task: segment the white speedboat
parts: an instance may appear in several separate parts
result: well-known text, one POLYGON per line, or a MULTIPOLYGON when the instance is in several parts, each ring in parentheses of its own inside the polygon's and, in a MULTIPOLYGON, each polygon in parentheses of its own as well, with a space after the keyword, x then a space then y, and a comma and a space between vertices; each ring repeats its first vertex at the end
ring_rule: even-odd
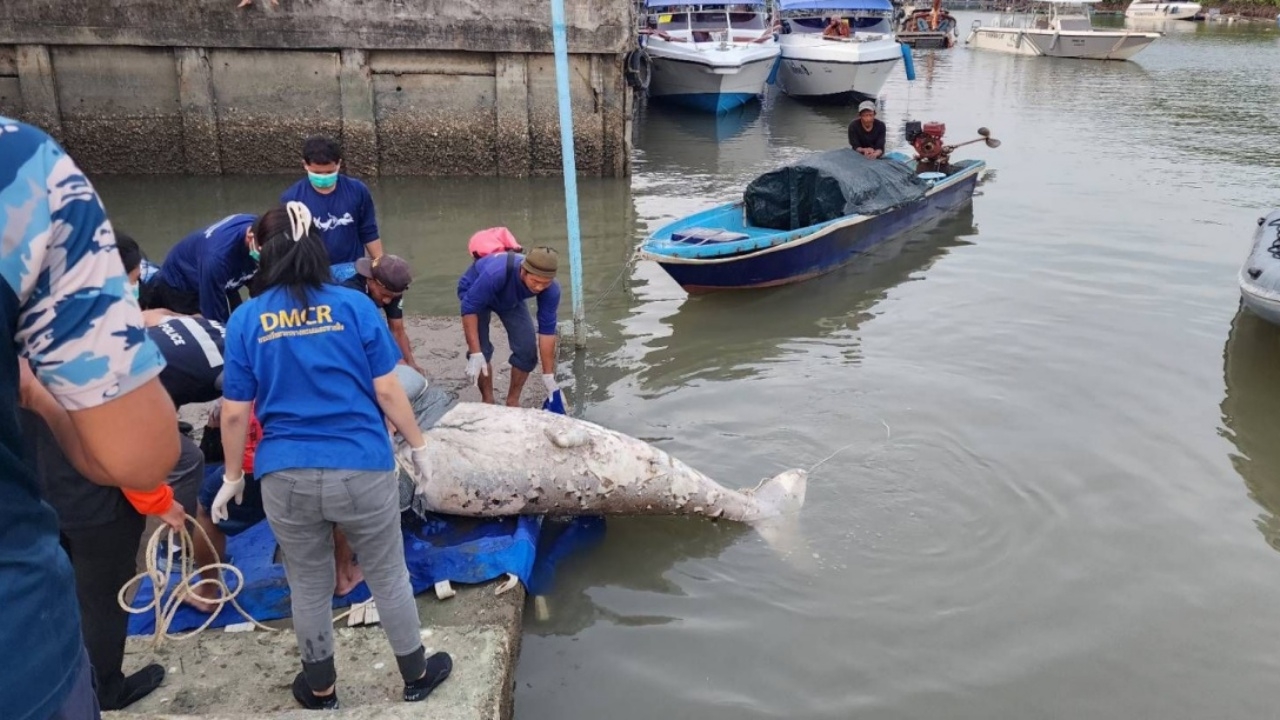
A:
POLYGON ((641 43, 651 62, 648 97, 717 113, 727 112, 761 96, 781 50, 769 24, 764 2, 706 2, 698 4, 673 4, 673 0, 648 0, 641 43))
POLYGON ((1125 18, 1145 20, 1186 20, 1194 18, 1202 9, 1201 5, 1195 2, 1146 2, 1139 0, 1134 0, 1126 9, 1125 18))
POLYGON ((777 0, 782 29, 778 39, 782 52, 776 81, 782 91, 793 97, 817 100, 850 101, 876 99, 895 66, 902 58, 903 49, 893 36, 893 7, 889 0, 777 0), (832 25, 831 18, 837 18, 840 28, 832 25))
POLYGON ((1250 255, 1240 270, 1238 279, 1242 302, 1249 310, 1271 323, 1280 325, 1280 208, 1258 219, 1250 255))
POLYGON ((1097 30, 1093 28, 1087 5, 1099 0, 1033 0, 1031 13, 1004 13, 987 25, 976 19, 966 42, 975 48, 1024 55, 1103 60, 1128 60, 1159 38, 1161 33, 1124 30, 1097 30))

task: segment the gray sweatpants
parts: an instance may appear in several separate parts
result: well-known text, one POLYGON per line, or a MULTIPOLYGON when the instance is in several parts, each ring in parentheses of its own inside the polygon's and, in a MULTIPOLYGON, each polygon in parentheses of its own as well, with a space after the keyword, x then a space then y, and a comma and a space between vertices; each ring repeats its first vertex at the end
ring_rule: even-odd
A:
POLYGON ((334 653, 332 598, 335 580, 333 528, 336 524, 348 538, 375 601, 382 626, 397 659, 421 649, 421 626, 406 564, 400 522, 395 472, 316 469, 296 469, 265 474, 261 486, 265 515, 282 550, 290 590, 294 626, 303 665, 330 662, 334 653))

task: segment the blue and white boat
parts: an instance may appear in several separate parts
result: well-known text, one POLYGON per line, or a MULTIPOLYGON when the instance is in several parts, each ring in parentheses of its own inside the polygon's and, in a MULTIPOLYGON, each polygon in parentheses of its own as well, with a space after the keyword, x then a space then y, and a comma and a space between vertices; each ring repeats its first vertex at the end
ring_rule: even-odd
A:
MULTIPOLYGON (((923 172, 917 176, 925 191, 912 199, 876 215, 851 214, 786 231, 756 226, 747 221, 749 212, 745 201, 726 204, 679 219, 656 230, 640 248, 638 258, 657 262, 687 293, 695 294, 732 289, 761 288, 795 283, 831 272, 902 233, 969 203, 985 164, 982 160, 962 160, 945 167, 946 172, 923 172)), ((908 175, 915 172, 917 158, 893 151, 876 163, 893 162, 909 166, 908 175)))
POLYGON ((713 2, 676 4, 669 0, 647 0, 645 21, 640 36, 641 43, 652 64, 647 94, 652 99, 672 102, 708 112, 723 113, 756 99, 762 95, 780 52, 763 2, 713 2))
POLYGON ((813 101, 842 102, 876 99, 902 56, 903 49, 894 36, 892 24, 894 8, 889 0, 778 0, 781 29, 779 40, 782 57, 776 79, 780 89, 790 97, 813 101), (827 29, 832 18, 839 20, 842 30, 827 29))

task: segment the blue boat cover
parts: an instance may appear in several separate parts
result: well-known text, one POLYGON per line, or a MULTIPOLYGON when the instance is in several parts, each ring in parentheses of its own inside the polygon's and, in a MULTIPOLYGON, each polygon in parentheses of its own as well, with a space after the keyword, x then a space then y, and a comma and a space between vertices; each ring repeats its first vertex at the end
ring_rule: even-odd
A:
POLYGON ((779 7, 780 11, 805 10, 839 10, 862 11, 893 11, 891 0, 779 0, 779 7))
MULTIPOLYGON (((528 586, 533 571, 542 518, 535 516, 504 518, 469 518, 435 515, 423 517, 407 512, 401 517, 406 559, 415 595, 431 589, 438 580, 448 580, 462 584, 482 583, 512 573, 528 586)), ((290 617, 291 613, 288 588, 283 565, 274 562, 276 543, 268 523, 264 521, 227 540, 227 555, 245 576, 245 588, 235 599, 255 619, 262 622, 290 617)), ((171 633, 197 628, 209 616, 184 605, 176 614, 170 625, 171 633)), ((129 635, 148 635, 155 631, 155 611, 150 611, 130 617, 129 635)), ((246 621, 229 604, 220 608, 210 627, 217 628, 246 621)), ((333 601, 333 607, 339 608, 367 600, 372 596, 363 582, 350 593, 333 601)), ((133 602, 135 608, 145 607, 151 600, 155 592, 149 580, 143 580, 133 602)), ((222 464, 206 467, 206 474, 222 473, 222 464)), ((176 568, 171 574, 169 588, 175 587, 179 580, 176 568)), ((225 579, 234 586, 234 576, 225 579)))

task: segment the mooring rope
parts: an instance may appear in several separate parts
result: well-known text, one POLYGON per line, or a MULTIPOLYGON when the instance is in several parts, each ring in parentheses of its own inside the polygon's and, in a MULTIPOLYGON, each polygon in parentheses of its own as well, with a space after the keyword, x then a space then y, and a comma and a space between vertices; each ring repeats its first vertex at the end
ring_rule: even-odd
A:
MULTIPOLYGON (((215 562, 196 568, 193 537, 185 522, 181 532, 163 524, 153 532, 147 543, 145 569, 125 583, 118 592, 117 600, 121 608, 130 614, 155 613, 155 628, 151 646, 158 648, 167 640, 179 641, 192 638, 209 627, 220 614, 221 606, 230 604, 243 618, 257 629, 280 633, 284 630, 265 625, 253 617, 235 600, 244 587, 245 579, 242 571, 233 564, 224 562, 214 553, 215 562), (184 633, 175 633, 168 631, 175 616, 189 596, 213 606, 214 610, 200 626, 184 633), (126 603, 126 596, 131 587, 144 579, 151 579, 154 597, 144 607, 136 608, 126 603), (178 578, 167 598, 165 596, 172 579, 172 571, 161 572, 158 564, 159 544, 163 536, 166 543, 166 569, 172 568, 176 554, 181 556, 178 578), (219 598, 207 598, 194 593, 195 589, 211 585, 219 591, 219 598), (200 578, 195 584, 190 581, 208 570, 218 570, 218 576, 211 578, 200 578), (236 579, 236 588, 232 590, 223 572, 231 573, 236 579)), ((189 514, 185 519, 197 529, 204 542, 212 544, 206 531, 189 514)), ((359 602, 334 618, 334 624, 345 618, 364 604, 359 602)))

